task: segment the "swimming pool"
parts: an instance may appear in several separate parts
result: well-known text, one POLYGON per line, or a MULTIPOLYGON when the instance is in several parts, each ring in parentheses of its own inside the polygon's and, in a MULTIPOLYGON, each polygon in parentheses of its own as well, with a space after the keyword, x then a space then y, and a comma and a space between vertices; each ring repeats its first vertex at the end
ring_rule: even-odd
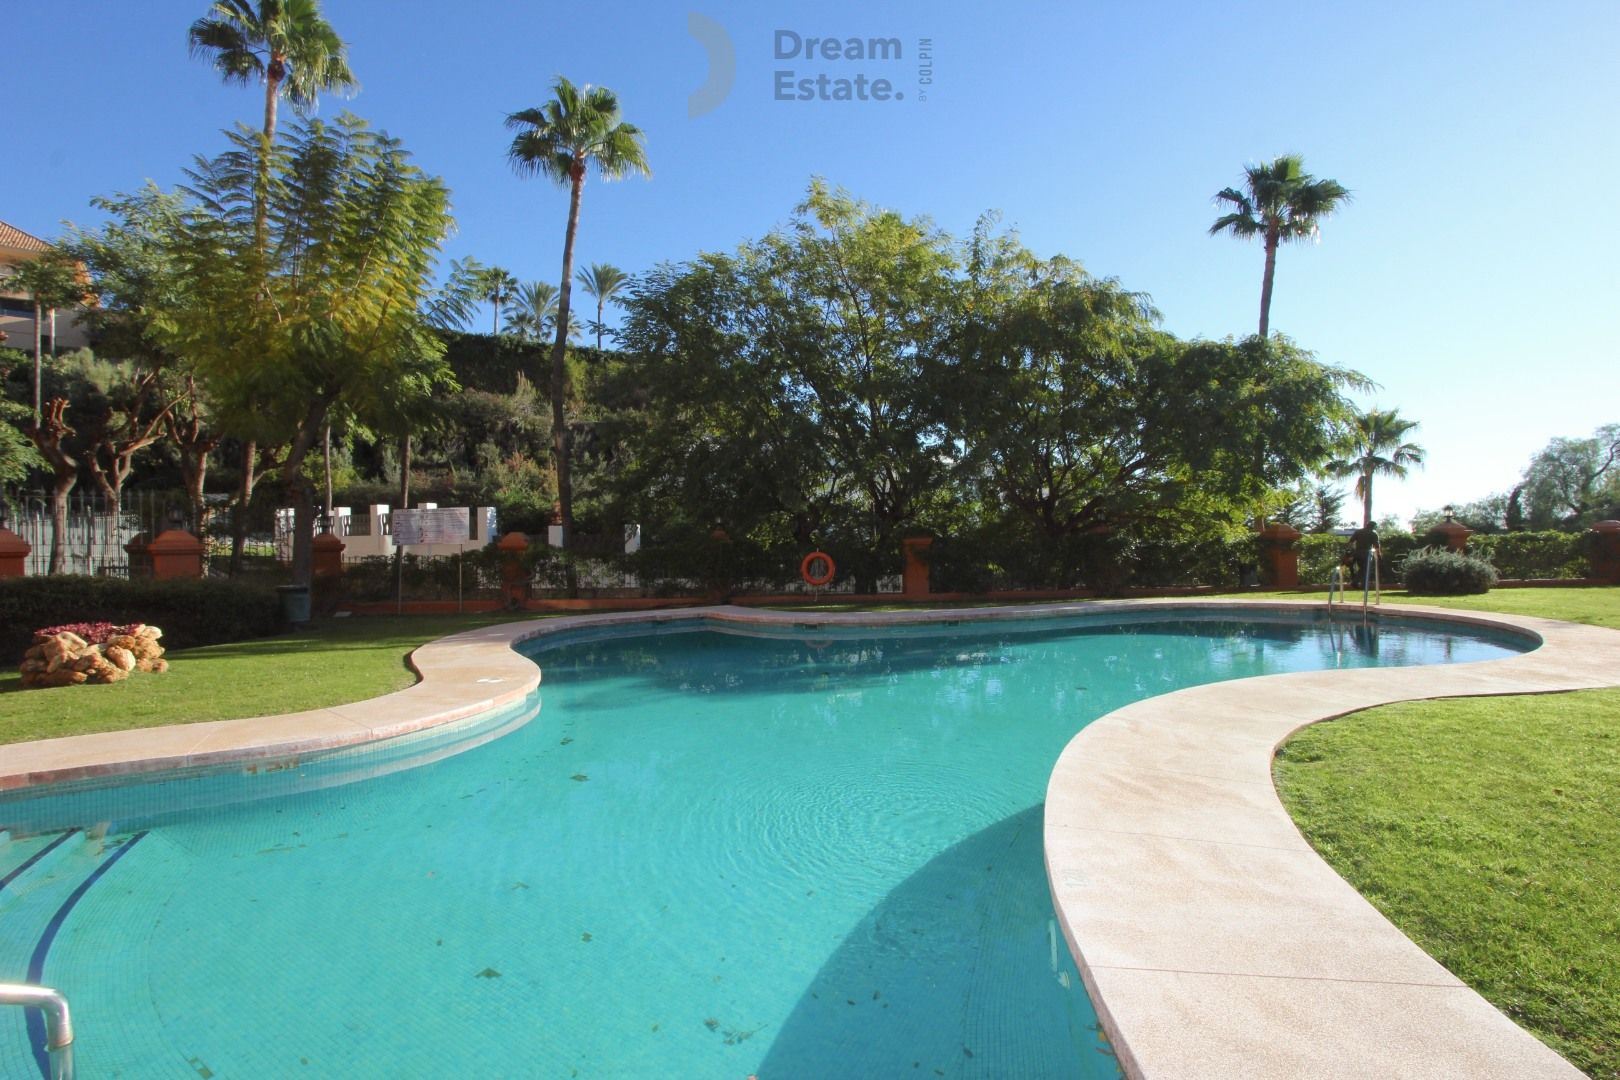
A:
MULTIPOLYGON (((560 638, 535 646, 547 677, 543 708, 377 752, 340 754, 254 777, 208 775, 54 799, 0 802, 0 820, 40 828, 113 821, 105 841, 70 837, 0 893, 0 975, 35 955, 54 921, 39 974, 74 1000, 82 1075, 319 1075, 840 1076, 1087 1076, 1113 1073, 1054 923, 1041 866, 1040 804, 1051 762, 1084 723, 1131 700, 1200 682, 1307 668, 1483 659, 1525 646, 1446 628, 1204 618, 1167 623, 1160 611, 1121 627, 1048 619, 887 631, 789 627, 743 635, 688 623, 560 638), (244 782, 265 797, 224 812, 184 804, 219 801, 244 782), (64 902, 96 871, 103 875, 57 920, 64 902)), ((0 1016, 0 1073, 33 1066, 20 1018, 0 1016)), ((0 877, 56 840, 49 834, 7 848, 0 877)))

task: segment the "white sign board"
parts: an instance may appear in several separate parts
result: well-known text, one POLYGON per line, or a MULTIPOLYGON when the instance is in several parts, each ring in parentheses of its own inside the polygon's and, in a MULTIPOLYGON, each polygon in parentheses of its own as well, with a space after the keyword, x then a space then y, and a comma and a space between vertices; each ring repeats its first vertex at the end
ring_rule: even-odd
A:
POLYGON ((394 543, 400 546, 426 544, 466 545, 469 540, 469 512, 467 507, 413 510, 395 510, 391 516, 391 529, 394 543))

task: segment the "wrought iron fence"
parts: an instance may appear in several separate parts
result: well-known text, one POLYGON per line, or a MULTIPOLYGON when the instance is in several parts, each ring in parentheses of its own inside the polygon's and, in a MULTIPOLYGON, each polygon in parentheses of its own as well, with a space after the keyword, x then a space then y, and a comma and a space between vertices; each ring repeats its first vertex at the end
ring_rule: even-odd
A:
MULTIPOLYGON (((125 546, 142 537, 148 539, 169 528, 190 528, 190 503, 183 493, 160 491, 124 491, 120 506, 100 492, 75 492, 67 497, 61 573, 129 577, 132 560, 125 546)), ((0 521, 32 546, 26 561, 26 573, 41 576, 48 571, 56 530, 50 495, 44 491, 8 490, 0 494, 0 521)), ((141 573, 140 560, 135 560, 134 573, 141 573)))

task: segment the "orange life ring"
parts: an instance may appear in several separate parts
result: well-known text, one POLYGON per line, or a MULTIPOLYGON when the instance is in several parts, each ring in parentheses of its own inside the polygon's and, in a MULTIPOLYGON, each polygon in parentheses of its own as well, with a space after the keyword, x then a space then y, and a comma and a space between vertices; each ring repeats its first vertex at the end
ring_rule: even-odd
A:
POLYGON ((836 573, 836 564, 830 555, 818 550, 806 555, 801 564, 801 576, 806 583, 815 588, 824 587, 832 581, 836 573), (823 565, 825 570, 818 572, 812 570, 812 566, 818 563, 823 565))

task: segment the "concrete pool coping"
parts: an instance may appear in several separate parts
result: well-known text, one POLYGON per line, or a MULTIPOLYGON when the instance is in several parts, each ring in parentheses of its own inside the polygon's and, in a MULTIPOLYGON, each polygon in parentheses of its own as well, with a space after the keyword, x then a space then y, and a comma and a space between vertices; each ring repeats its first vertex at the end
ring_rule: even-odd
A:
MULTIPOLYGON (((1070 741, 1053 768, 1046 799, 1045 850, 1049 882, 1062 929, 1126 1076, 1159 1078, 1349 1076, 1578 1077, 1582 1074, 1468 988, 1402 934, 1315 854, 1284 811, 1270 777, 1274 748, 1297 728, 1379 704, 1423 698, 1548 692, 1620 685, 1620 631, 1538 618, 1401 605, 1382 614, 1528 633, 1543 645, 1522 655, 1459 665, 1288 673, 1198 686, 1133 703, 1093 721, 1070 741)), ((586 627, 709 619, 739 625, 868 625, 1042 618, 1144 610, 1321 611, 1320 600, 1174 598, 1015 607, 838 613, 780 612, 728 607, 550 618, 474 629, 429 643, 411 655, 422 681, 407 690, 355 704, 286 715, 61 738, 0 747, 0 790, 166 770, 286 759, 426 729, 520 701, 538 686, 541 672, 511 646, 536 636, 586 627)))

